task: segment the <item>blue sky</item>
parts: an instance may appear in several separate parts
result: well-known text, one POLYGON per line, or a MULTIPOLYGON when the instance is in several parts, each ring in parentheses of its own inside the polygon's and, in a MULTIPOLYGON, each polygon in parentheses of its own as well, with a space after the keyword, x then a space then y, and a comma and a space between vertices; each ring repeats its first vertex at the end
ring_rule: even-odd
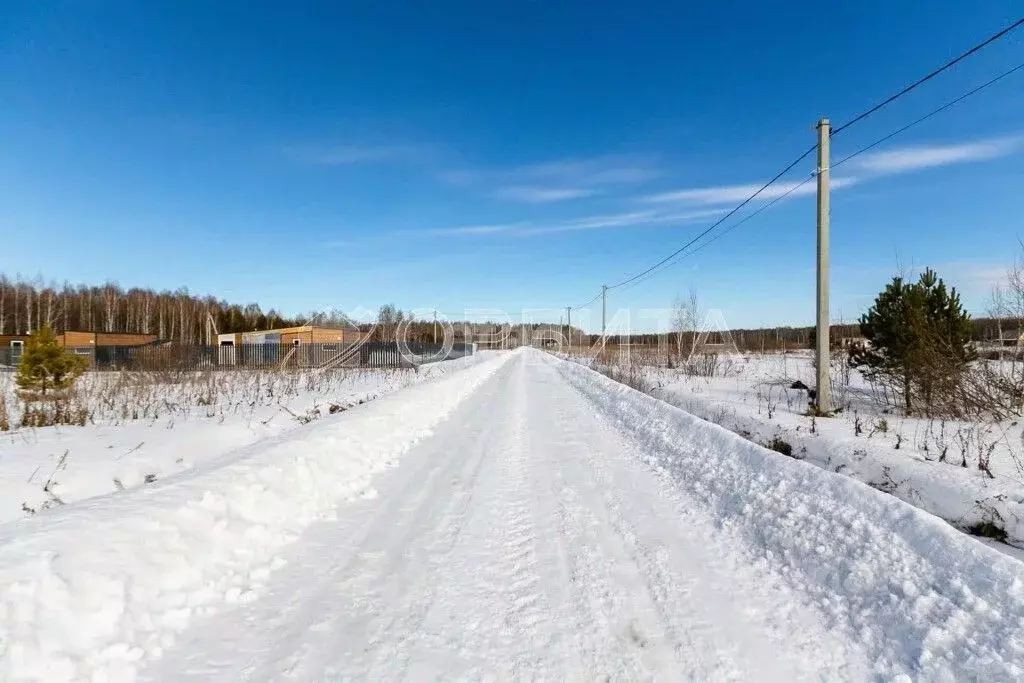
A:
MULTIPOLYGON (((191 2, 3 3, 0 13, 0 271, 55 279, 189 290, 292 312, 330 307, 371 309, 383 303, 457 313, 466 308, 555 309, 588 301, 600 287, 638 272, 699 233, 751 185, 765 181, 814 141, 813 123, 821 115, 841 123, 1016 18, 1017 3, 787 3, 613 3, 607 2, 265 3, 191 2)), ((833 173, 847 183, 833 191, 833 317, 853 320, 896 270, 934 266, 980 312, 990 287, 1017 255, 1024 225, 1024 72, 1019 72, 833 173)), ((706 307, 721 308, 729 325, 808 324, 814 316, 814 197, 797 193, 654 278, 610 294, 609 308, 657 309, 694 286, 706 307)), ((837 159, 1024 60, 1022 29, 832 140, 837 159)), ((811 172, 810 160, 787 179, 799 181, 811 172)))

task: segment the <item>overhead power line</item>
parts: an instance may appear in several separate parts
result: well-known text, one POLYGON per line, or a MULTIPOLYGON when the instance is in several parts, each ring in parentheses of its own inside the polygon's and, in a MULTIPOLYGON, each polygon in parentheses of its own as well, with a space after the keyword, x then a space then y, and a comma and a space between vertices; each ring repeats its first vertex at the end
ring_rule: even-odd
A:
POLYGON ((1018 71, 1024 69, 1024 63, 1021 63, 978 86, 949 101, 912 122, 901 127, 848 155, 830 166, 834 169, 839 166, 885 142, 966 99, 1018 71))
POLYGON ((1008 34, 1012 31, 1024 25, 1024 18, 1021 18, 948 62, 907 86, 898 92, 868 109, 847 122, 834 128, 831 133, 833 136, 864 119, 926 82, 952 67, 961 61, 1008 34))
MULTIPOLYGON (((978 93, 1003 79, 1024 68, 1023 62, 976 87, 951 100, 913 121, 893 131, 833 163, 830 168, 834 169, 940 113, 978 93)), ((699 245, 695 248, 666 263, 664 267, 669 267, 689 256, 693 255, 769 208, 788 197, 813 180, 816 174, 811 175, 785 192, 699 245)), ((633 286, 640 284, 657 273, 653 272, 633 283, 633 286)))
MULTIPOLYGON (((970 97, 1018 71, 1024 70, 1024 62, 951 100, 913 121, 889 133, 832 164, 830 168, 834 169, 856 157, 870 150, 970 97)), ((695 254, 764 211, 790 196, 815 178, 816 174, 811 175, 771 201, 766 203, 759 208, 689 251, 666 263, 664 267, 670 267, 687 257, 695 254)), ((638 285, 657 273, 653 272, 638 280, 630 286, 638 285)))
POLYGON ((811 147, 793 161, 757 190, 705 230, 676 250, 647 269, 616 284, 608 286, 608 290, 616 289, 634 281, 657 269, 723 223, 781 178, 809 155, 816 150, 816 145, 811 147))
MULTIPOLYGON (((682 254, 664 265, 668 268, 678 263, 688 256, 691 256, 727 234, 763 211, 769 209, 790 196, 817 176, 816 172, 811 174, 771 201, 764 204, 755 211, 744 216, 728 227, 713 236, 710 240, 698 245, 692 250, 682 254)), ((658 272, 651 272, 626 288, 628 290, 651 279, 658 272)))
MULTIPOLYGON (((613 290, 628 285, 645 281, 665 267, 672 265, 680 260, 697 252, 767 209, 793 194, 815 177, 814 173, 758 209, 690 251, 686 251, 724 223, 775 183, 818 148, 815 144, 753 193, 695 237, 648 268, 613 285, 608 286, 605 290, 613 290)), ((896 100, 1024 24, 1023 17, 958 56, 843 124, 832 129, 831 135, 838 133, 866 118, 896 100)), ((1006 77, 1024 68, 1024 64, 1020 64, 933 110, 927 114, 860 149, 830 166, 834 168, 879 145, 994 84, 1006 77)), ((570 310, 583 309, 601 298, 601 291, 587 302, 570 310)))
POLYGON ((597 292, 599 293, 585 303, 578 306, 573 307, 569 310, 579 310, 585 308, 594 302, 601 297, 601 292, 597 292))

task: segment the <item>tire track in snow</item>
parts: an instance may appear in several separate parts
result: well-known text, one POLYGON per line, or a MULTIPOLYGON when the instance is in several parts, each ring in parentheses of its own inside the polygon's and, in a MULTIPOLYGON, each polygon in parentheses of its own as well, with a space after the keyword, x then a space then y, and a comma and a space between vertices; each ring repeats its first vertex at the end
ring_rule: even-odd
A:
MULTIPOLYGON (((343 664, 328 664, 322 671, 331 680, 348 677, 364 677, 367 671, 384 672, 391 671, 396 680, 404 679, 409 665, 409 649, 421 635, 421 626, 436 598, 437 590, 437 575, 446 569, 452 551, 463 532, 466 522, 466 512, 476 496, 480 474, 486 463, 486 451, 481 448, 473 448, 462 454, 456 453, 448 460, 452 466, 444 471, 454 472, 451 489, 423 497, 423 502, 409 518, 411 532, 399 540, 386 543, 383 549, 369 554, 377 563, 367 563, 354 578, 338 586, 339 593, 349 597, 358 608, 345 616, 344 625, 330 632, 332 660, 339 661, 337 654, 344 651, 343 664)), ((486 443, 487 436, 501 426, 489 421, 476 421, 483 426, 477 438, 486 443)), ((498 391, 502 382, 494 380, 485 391, 498 391)), ((508 372, 507 366, 499 372, 502 376, 508 372)))
MULTIPOLYGON (((229 624, 239 618, 228 613, 192 633, 175 653, 173 680, 188 676, 188 680, 321 680, 326 662, 333 662, 353 642, 363 642, 384 608, 395 596, 382 596, 377 588, 401 571, 408 549, 420 550, 418 569, 422 569, 423 547, 437 549, 436 536, 472 492, 476 474, 483 462, 483 454, 456 451, 439 458, 424 457, 418 449, 386 476, 387 483, 380 483, 381 498, 365 500, 351 506, 339 521, 336 516, 316 525, 298 557, 290 556, 279 580, 284 587, 274 599, 245 606, 246 642, 235 642, 229 624), (339 598, 344 600, 344 610, 337 610, 339 598)), ((472 420, 473 424, 486 430, 492 427, 484 420, 472 420)), ((502 384, 494 377, 480 389, 502 384)), ((374 648, 364 642, 361 658, 374 648)), ((409 592, 405 584, 395 582, 399 591, 409 592)), ((142 676, 147 680, 165 680, 163 676, 142 676)))
MULTIPOLYGON (((357 680, 761 680, 782 681, 854 678, 814 648, 829 637, 818 624, 801 621, 798 608, 784 610, 784 598, 766 599, 759 572, 734 567, 737 555, 713 543, 714 525, 637 457, 627 435, 614 428, 539 355, 521 352, 505 366, 379 484, 381 499, 366 501, 337 524, 321 524, 313 538, 304 538, 299 555, 290 557, 286 578, 271 589, 271 603, 260 609, 261 600, 242 608, 249 632, 238 643, 250 649, 255 666, 236 676, 230 667, 193 676, 192 680, 324 681, 357 680), (251 627, 280 606, 284 617, 263 627, 251 627)), ((180 666, 171 666, 159 680, 185 680, 180 666)))
MULTIPOLYGON (((380 651, 379 644, 388 642, 388 632, 412 633, 433 597, 430 575, 442 564, 447 551, 457 540, 463 511, 470 504, 477 475, 483 463, 482 454, 465 460, 451 459, 434 468, 426 478, 410 477, 408 490, 412 504, 383 508, 373 529, 354 547, 351 561, 334 573, 339 579, 330 585, 332 594, 321 596, 327 606, 338 600, 334 593, 350 596, 351 608, 342 621, 337 614, 329 614, 316 623, 315 637, 306 636, 299 650, 275 660, 274 668, 302 681, 305 670, 316 667, 315 660, 324 653, 359 644, 361 648, 353 650, 351 662, 358 668, 372 668, 399 655, 380 651), (405 581, 392 580, 411 565, 418 573, 405 581), (438 495, 446 483, 454 484, 447 498, 438 495), (397 591, 386 595, 383 586, 395 586, 397 591)), ((403 641, 394 644, 401 650, 403 641)))
MULTIPOLYGON (((627 578, 623 585, 636 582, 636 590, 650 598, 656 624, 674 653, 676 672, 658 680, 798 680, 817 680, 825 671, 832 680, 851 677, 835 638, 820 639, 820 627, 811 616, 776 598, 753 591, 752 602, 735 602, 728 597, 737 589, 729 581, 743 570, 725 565, 708 555, 709 539, 692 532, 691 528, 713 532, 714 527, 689 500, 682 500, 675 489, 663 487, 619 431, 593 413, 575 391, 564 383, 543 357, 534 357, 535 372, 550 381, 544 413, 554 414, 564 457, 555 459, 566 480, 578 487, 581 513, 590 516, 609 556, 619 560, 627 578), (663 528, 644 521, 663 520, 663 528), (807 675, 807 662, 813 662, 813 674, 807 675), (806 628, 793 629, 793 624, 804 624, 806 628)), ((773 591, 767 580, 764 593, 773 591)), ((768 577, 754 577, 756 583, 768 577)))
POLYGON ((550 605, 543 591, 537 548, 538 541, 529 491, 527 452, 524 445, 526 435, 524 378, 521 367, 517 367, 491 419, 503 425, 487 442, 474 446, 490 452, 490 461, 480 477, 478 501, 466 523, 465 532, 449 558, 450 567, 459 567, 438 586, 439 598, 424 625, 418 653, 418 666, 407 671, 411 680, 458 677, 476 680, 494 675, 496 669, 509 677, 560 680, 563 674, 551 665, 551 643, 557 632, 550 616, 550 605), (500 663, 489 654, 497 651, 505 653, 500 663))
POLYGON ((603 514, 603 503, 595 494, 592 475, 583 468, 572 466, 581 451, 586 453, 593 445, 579 441, 566 426, 579 427, 578 416, 569 414, 558 399, 559 387, 551 386, 543 417, 535 413, 530 418, 549 422, 556 427, 545 445, 551 483, 550 492, 562 546, 568 549, 566 560, 577 628, 585 634, 580 654, 592 678, 612 680, 679 680, 681 671, 672 653, 656 601, 616 533, 603 514))

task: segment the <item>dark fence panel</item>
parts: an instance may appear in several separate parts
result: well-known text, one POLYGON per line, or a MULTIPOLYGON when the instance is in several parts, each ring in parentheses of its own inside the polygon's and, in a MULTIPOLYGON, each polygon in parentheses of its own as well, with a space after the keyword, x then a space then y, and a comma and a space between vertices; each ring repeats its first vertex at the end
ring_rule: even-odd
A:
MULTIPOLYGON (((446 352, 441 344, 382 342, 351 343, 319 343, 292 345, 270 344, 247 344, 220 347, 167 344, 139 346, 108 346, 68 348, 68 352, 87 357, 93 370, 137 370, 141 371, 261 368, 301 368, 366 367, 399 368, 462 357, 474 353, 472 344, 456 344, 446 352)), ((5 356, 0 355, 0 370, 4 364, 5 356)))
POLYGON ((446 360, 451 360, 473 354, 473 344, 455 343, 446 353, 443 344, 411 342, 405 345, 407 351, 412 357, 416 364, 423 364, 446 360))
POLYGON ((0 347, 0 372, 7 371, 12 371, 20 359, 21 353, 21 349, 6 347, 0 347))

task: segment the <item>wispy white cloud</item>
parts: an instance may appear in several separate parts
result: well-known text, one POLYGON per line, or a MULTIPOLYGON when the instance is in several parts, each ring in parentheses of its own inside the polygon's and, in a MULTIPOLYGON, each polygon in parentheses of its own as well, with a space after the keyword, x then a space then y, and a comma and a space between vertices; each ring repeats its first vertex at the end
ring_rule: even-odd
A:
POLYGON ((348 146, 343 145, 322 147, 306 146, 296 146, 287 148, 285 152, 294 158, 306 163, 327 166, 341 166, 370 163, 387 163, 408 160, 420 152, 419 148, 408 146, 348 146))
POLYGON ((624 184, 640 184, 654 179, 661 175, 661 171, 651 168, 622 166, 624 167, 612 167, 593 171, 590 175, 591 182, 601 185, 624 184))
POLYGON ((579 183, 587 185, 605 185, 642 183, 658 177, 661 172, 652 166, 648 160, 635 157, 608 156, 588 159, 566 159, 517 167, 506 172, 510 174, 525 177, 572 179, 579 183))
POLYGON ((567 230, 582 230, 618 227, 648 223, 659 218, 659 214, 654 211, 637 211, 633 212, 590 216, 564 221, 559 225, 567 230))
POLYGON ((1013 266, 1012 262, 984 260, 959 260, 933 264, 933 268, 951 285, 955 285, 963 294, 986 298, 996 285, 1006 285, 1008 277, 1008 269, 1013 266))
MULTIPOLYGON (((718 186, 695 188, 689 188, 654 194, 643 197, 643 201, 653 203, 679 203, 701 205, 736 203, 742 201, 758 190, 761 185, 751 184, 738 185, 718 186)), ((794 195, 814 193, 815 185, 809 183, 795 190, 797 183, 780 183, 767 188, 760 196, 769 199, 785 194, 785 192, 793 190, 794 195)))
POLYGON ((1009 136, 967 143, 940 145, 918 145, 892 149, 863 155, 852 160, 853 164, 864 171, 876 174, 891 174, 953 164, 987 160, 1009 155, 1024 150, 1024 136, 1009 136))
POLYGON ((522 236, 612 228, 676 225, 695 222, 711 218, 725 213, 724 209, 707 210, 666 214, 649 211, 587 217, 579 219, 574 219, 551 225, 521 230, 518 234, 522 236))
POLYGON ((614 214, 589 216, 548 223, 520 222, 434 229, 423 232, 436 235, 496 235, 520 237, 528 237, 549 234, 604 229, 646 227, 675 225, 705 220, 724 213, 724 209, 709 209, 680 213, 663 213, 651 210, 614 214))
MULTIPOLYGON (((853 159, 842 170, 852 170, 852 175, 832 176, 830 186, 832 190, 842 189, 878 177, 946 165, 993 159, 1024 151, 1024 135, 1015 135, 963 143, 940 145, 915 145, 864 154, 853 159)), ((745 200, 762 186, 764 182, 758 183, 687 188, 641 196, 639 201, 655 204, 668 203, 691 206, 711 206, 736 204, 745 200)), ((760 193, 755 201, 770 201, 786 195, 793 196, 813 195, 816 191, 816 182, 789 181, 774 184, 760 193)))
POLYGON ((472 185, 479 182, 483 179, 484 175, 478 171, 470 170, 450 170, 444 171, 437 174, 438 179, 451 185, 464 186, 472 185))
POLYGON ((641 184, 659 176, 662 172, 652 165, 649 159, 629 156, 606 156, 587 159, 572 158, 506 168, 448 170, 437 175, 442 181, 461 186, 485 185, 509 186, 513 188, 537 186, 563 188, 574 188, 581 191, 618 185, 641 184))
POLYGON ((513 186, 499 189, 493 194, 497 198, 505 200, 529 203, 548 203, 583 198, 596 194, 595 190, 580 188, 551 188, 527 186, 513 186))
MULTIPOLYGON (((650 195, 641 198, 645 203, 675 203, 689 205, 709 205, 732 204, 741 202, 756 192, 764 183, 751 184, 689 188, 650 195)), ((795 182, 777 183, 767 188, 758 195, 759 200, 772 200, 786 195, 795 196, 810 195, 816 193, 816 182, 795 182)), ((859 179, 849 176, 847 177, 832 178, 830 185, 831 189, 837 189, 855 184, 859 179)))
POLYGON ((441 235, 485 235, 501 233, 508 233, 529 228, 530 223, 523 222, 519 223, 497 224, 489 224, 437 229, 425 231, 430 234, 441 235))

